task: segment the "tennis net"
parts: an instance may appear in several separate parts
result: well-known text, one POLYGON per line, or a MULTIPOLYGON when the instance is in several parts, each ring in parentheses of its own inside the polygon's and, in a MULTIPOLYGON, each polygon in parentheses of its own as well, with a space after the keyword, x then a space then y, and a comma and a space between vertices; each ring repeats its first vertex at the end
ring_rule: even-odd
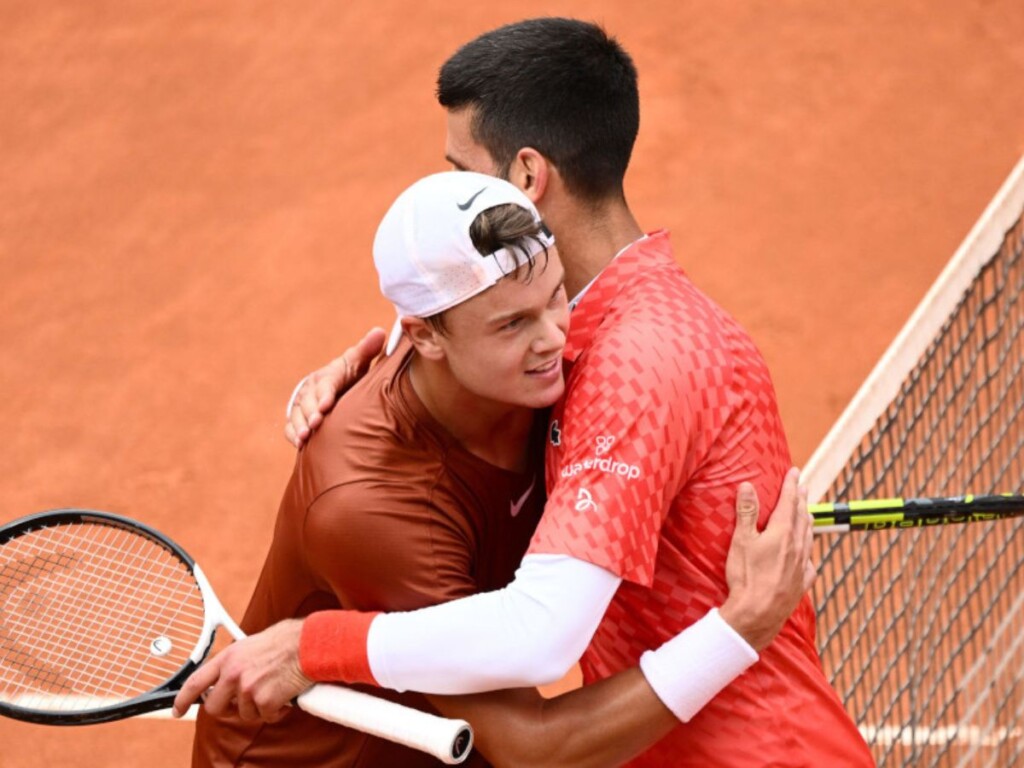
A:
MULTIPOLYGON (((815 545, 821 573, 816 588, 819 640, 827 673, 871 746, 880 766, 1010 766, 1024 763, 1024 519, 996 522, 820 536, 815 545)), ((1024 228, 1024 165, 1021 161, 804 470, 812 501, 887 497, 942 496, 1004 492, 1021 493, 1024 482, 1024 228)))

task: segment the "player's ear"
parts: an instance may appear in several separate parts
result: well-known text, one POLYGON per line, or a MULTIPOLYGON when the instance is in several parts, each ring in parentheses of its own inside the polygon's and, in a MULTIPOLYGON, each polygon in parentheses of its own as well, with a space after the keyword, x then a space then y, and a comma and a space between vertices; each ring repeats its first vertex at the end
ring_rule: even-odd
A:
POLYGON ((439 342, 438 332, 432 328, 422 319, 416 318, 402 317, 401 322, 404 333, 411 341, 418 354, 430 360, 441 360, 444 356, 444 351, 439 342))
POLYGON ((535 206, 540 206, 540 202, 548 188, 552 174, 557 172, 547 158, 531 146, 519 149, 509 169, 508 180, 523 191, 535 206))

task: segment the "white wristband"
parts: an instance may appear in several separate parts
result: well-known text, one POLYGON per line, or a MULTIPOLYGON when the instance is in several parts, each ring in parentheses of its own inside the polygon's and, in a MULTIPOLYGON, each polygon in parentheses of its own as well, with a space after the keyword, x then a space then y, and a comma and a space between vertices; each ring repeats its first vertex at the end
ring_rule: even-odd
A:
POLYGON ((640 659, 640 667, 650 686, 665 705, 683 722, 689 721, 706 704, 732 681, 758 660, 758 654, 719 614, 718 609, 712 609, 704 617, 656 650, 645 652, 640 659))
POLYGON ((294 388, 290 396, 286 406, 285 417, 286 421, 290 419, 290 415, 299 392, 308 379, 310 377, 306 376, 301 379, 294 388))

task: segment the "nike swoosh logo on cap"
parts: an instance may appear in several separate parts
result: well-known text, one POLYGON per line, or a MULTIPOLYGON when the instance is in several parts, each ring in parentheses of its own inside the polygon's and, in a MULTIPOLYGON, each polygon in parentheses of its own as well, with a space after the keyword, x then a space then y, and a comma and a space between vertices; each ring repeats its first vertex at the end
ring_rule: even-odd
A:
POLYGON ((510 501, 510 506, 511 516, 514 517, 518 516, 523 506, 533 491, 536 483, 536 475, 534 475, 532 479, 529 487, 517 501, 510 501))
POLYGON ((460 204, 456 203, 458 208, 463 211, 467 211, 471 206, 474 201, 481 193, 487 189, 486 185, 469 198, 465 203, 460 204))

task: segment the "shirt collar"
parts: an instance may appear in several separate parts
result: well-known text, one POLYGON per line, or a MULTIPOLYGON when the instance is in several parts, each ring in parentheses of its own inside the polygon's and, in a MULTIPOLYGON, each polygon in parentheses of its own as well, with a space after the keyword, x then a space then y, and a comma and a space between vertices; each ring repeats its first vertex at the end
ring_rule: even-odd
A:
POLYGON ((565 361, 574 362, 591 344, 596 331, 622 289, 648 267, 672 259, 668 230, 660 230, 644 236, 623 249, 581 292, 576 295, 570 304, 572 310, 569 333, 563 355, 565 361))
MULTIPOLYGON (((569 312, 572 312, 581 301, 588 290, 600 276, 604 270, 601 271, 583 287, 568 303, 569 312)), ((623 248, 613 257, 613 261, 635 245, 648 237, 648 233, 630 243, 623 248)))

